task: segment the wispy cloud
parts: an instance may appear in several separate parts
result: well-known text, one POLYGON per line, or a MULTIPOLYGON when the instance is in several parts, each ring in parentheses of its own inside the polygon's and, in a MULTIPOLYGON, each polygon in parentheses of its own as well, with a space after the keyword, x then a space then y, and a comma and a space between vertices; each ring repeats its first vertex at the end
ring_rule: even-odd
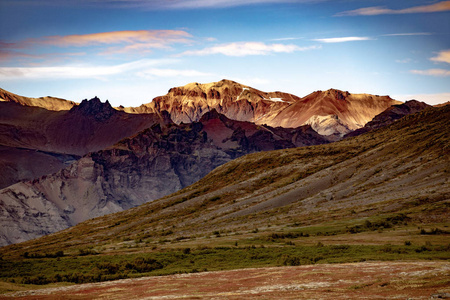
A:
POLYGON ((412 59, 410 58, 407 58, 403 59, 399 60, 401 59, 397 60, 394 61, 398 63, 402 63, 404 64, 412 62, 412 59))
POLYGON ((71 0, 58 0, 56 5, 54 0, 42 0, 38 1, 32 0, 2 0, 4 5, 46 5, 50 6, 61 5, 71 6, 76 5, 119 8, 135 8, 152 10, 165 9, 186 9, 209 8, 221 8, 243 6, 247 5, 291 3, 311 3, 322 2, 326 0, 107 0, 103 1, 99 0, 79 0, 75 1, 71 0))
POLYGON ((256 55, 267 55, 275 53, 292 53, 298 51, 303 51, 312 50, 320 48, 320 46, 299 47, 299 46, 292 44, 268 44, 261 42, 234 42, 232 43, 223 44, 205 48, 200 50, 187 51, 181 54, 182 55, 203 56, 208 55, 221 54, 227 56, 234 56, 238 57, 256 55))
POLYGON ((386 34, 380 36, 419 36, 432 35, 432 33, 424 32, 417 32, 415 33, 402 33, 386 34))
POLYGON ((139 30, 135 31, 123 31, 105 32, 80 35, 52 36, 46 37, 42 39, 34 40, 38 43, 47 44, 64 47, 71 46, 77 46, 81 47, 84 46, 106 44, 106 45, 117 44, 142 45, 154 45, 154 47, 166 47, 168 44, 181 42, 186 43, 192 36, 185 31, 177 30, 139 30))
POLYGON ((434 4, 428 5, 417 6, 401 9, 391 9, 379 6, 362 8, 354 10, 346 11, 338 13, 334 16, 369 16, 391 14, 400 14, 423 13, 429 13, 446 11, 450 11, 450 1, 443 1, 434 4))
POLYGON ((420 75, 430 76, 441 77, 446 77, 450 76, 450 72, 449 70, 441 69, 429 69, 427 70, 411 70, 410 73, 420 75))
POLYGON ((173 44, 180 43, 187 44, 191 42, 192 35, 185 31, 179 30, 139 30, 135 31, 124 31, 104 32, 89 34, 58 36, 49 36, 38 38, 29 39, 13 43, 0 42, 0 46, 5 50, 0 51, 0 60, 10 59, 16 57, 32 57, 26 51, 34 50, 38 47, 56 47, 63 48, 76 47, 78 48, 83 47, 98 46, 97 50, 99 54, 136 53, 143 53, 151 51, 153 49, 169 49, 173 44))
POLYGON ((372 40, 372 38, 368 37, 338 37, 334 38, 328 38, 318 39, 314 39, 312 40, 324 43, 337 43, 348 42, 359 41, 363 41, 372 40))
POLYGON ((145 59, 122 64, 107 66, 95 66, 91 65, 79 66, 72 66, 68 65, 64 66, 40 67, 0 67, 0 79, 3 80, 26 79, 56 79, 79 78, 93 78, 101 80, 105 80, 110 76, 117 75, 129 72, 141 72, 147 68, 151 68, 160 65, 173 63, 177 61, 175 60, 164 59, 158 60, 145 59))
POLYGON ((449 63, 450 65, 450 50, 446 50, 439 52, 437 56, 430 58, 430 60, 437 62, 442 62, 449 63))
POLYGON ((271 41, 283 41, 298 40, 303 38, 300 37, 284 37, 286 38, 281 38, 271 39, 271 41))

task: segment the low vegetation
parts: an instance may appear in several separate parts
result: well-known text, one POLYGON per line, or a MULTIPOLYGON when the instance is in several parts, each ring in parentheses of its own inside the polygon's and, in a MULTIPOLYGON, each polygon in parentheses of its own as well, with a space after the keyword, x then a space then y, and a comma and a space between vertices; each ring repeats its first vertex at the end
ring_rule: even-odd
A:
POLYGON ((0 279, 9 283, 42 285, 60 282, 81 283, 96 282, 153 275, 163 275, 194 272, 270 266, 293 266, 322 263, 342 263, 378 260, 445 260, 450 259, 450 246, 436 245, 352 245, 325 245, 321 243, 311 246, 291 246, 255 245, 243 247, 226 246, 216 247, 206 247, 175 249, 162 249, 155 251, 141 253, 106 255, 65 255, 59 258, 32 258, 0 261, 0 279))

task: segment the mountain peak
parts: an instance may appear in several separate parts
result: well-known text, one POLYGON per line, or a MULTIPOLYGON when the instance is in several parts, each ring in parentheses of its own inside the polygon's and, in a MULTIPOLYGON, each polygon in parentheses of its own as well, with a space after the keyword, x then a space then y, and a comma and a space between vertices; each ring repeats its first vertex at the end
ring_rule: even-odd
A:
POLYGON ((85 99, 81 102, 79 106, 72 108, 71 111, 79 112, 84 115, 90 115, 94 116, 97 121, 103 121, 110 118, 116 111, 110 104, 108 100, 103 104, 97 96, 89 100, 85 99))
POLYGON ((335 98, 336 99, 341 100, 345 100, 351 94, 347 91, 344 91, 346 92, 336 89, 331 88, 323 93, 327 96, 331 96, 335 98))

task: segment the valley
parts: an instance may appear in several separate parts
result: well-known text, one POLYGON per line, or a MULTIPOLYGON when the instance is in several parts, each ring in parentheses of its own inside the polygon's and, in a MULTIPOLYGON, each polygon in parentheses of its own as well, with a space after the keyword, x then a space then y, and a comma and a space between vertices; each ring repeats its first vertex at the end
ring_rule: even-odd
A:
MULTIPOLYGON (((408 296, 426 297, 448 293, 450 232, 448 223, 450 188, 449 182, 450 164, 449 150, 450 106, 432 107, 415 102, 408 102, 381 113, 354 135, 333 142, 306 126, 291 128, 274 127, 233 120, 214 110, 205 113, 199 121, 175 124, 166 113, 156 114, 154 123, 150 127, 101 150, 88 153, 68 167, 52 174, 3 189, 2 204, 5 208, 5 195, 22 203, 40 203, 53 218, 33 213, 47 223, 22 223, 5 221, 3 229, 16 227, 28 232, 51 228, 60 230, 43 236, 0 248, 0 290, 10 297, 42 297, 47 300, 83 292, 98 298, 113 288, 119 297, 178 297, 182 294, 191 297, 249 297, 253 295, 288 298, 298 294, 293 291, 303 290, 305 297, 328 293, 338 299, 347 296, 408 296), (170 288, 162 288, 157 294, 150 288, 132 292, 130 288, 161 279, 174 285, 204 277, 225 279, 231 286, 210 293, 207 283, 194 291, 184 290, 177 294, 170 288), (265 280, 239 288, 240 284, 269 276, 273 271, 280 275, 272 285, 265 280), (306 272, 327 273, 335 268, 337 273, 318 282, 318 277, 304 278, 306 272), (250 273, 249 278, 234 282, 228 275, 250 273), (330 283, 337 277, 345 281, 341 287, 330 283), (423 275, 407 275, 411 283, 397 279, 407 273, 423 275), (433 281, 428 274, 440 274, 440 281, 433 281), (97 215, 89 213, 99 208, 105 210, 97 215), (368 272, 362 281, 357 272, 368 272), (46 286, 58 286, 52 289, 34 290, 46 286), (92 283, 119 280, 108 283, 92 283)), ((28 214, 19 211, 8 208, 9 216, 28 214)))

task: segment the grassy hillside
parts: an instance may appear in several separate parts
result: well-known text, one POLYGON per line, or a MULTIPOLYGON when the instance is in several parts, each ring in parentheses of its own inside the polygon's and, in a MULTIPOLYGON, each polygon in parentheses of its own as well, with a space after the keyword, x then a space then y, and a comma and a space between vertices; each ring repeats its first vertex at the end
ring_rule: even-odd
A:
POLYGON ((64 231, 23 243, 0 248, 0 280, 18 283, 80 282, 110 280, 115 278, 249 267, 383 260, 450 259, 449 217, 450 178, 450 105, 439 108, 431 108, 417 114, 406 117, 386 128, 333 144, 260 153, 245 156, 219 167, 198 182, 172 195, 126 211, 90 220, 64 231))

